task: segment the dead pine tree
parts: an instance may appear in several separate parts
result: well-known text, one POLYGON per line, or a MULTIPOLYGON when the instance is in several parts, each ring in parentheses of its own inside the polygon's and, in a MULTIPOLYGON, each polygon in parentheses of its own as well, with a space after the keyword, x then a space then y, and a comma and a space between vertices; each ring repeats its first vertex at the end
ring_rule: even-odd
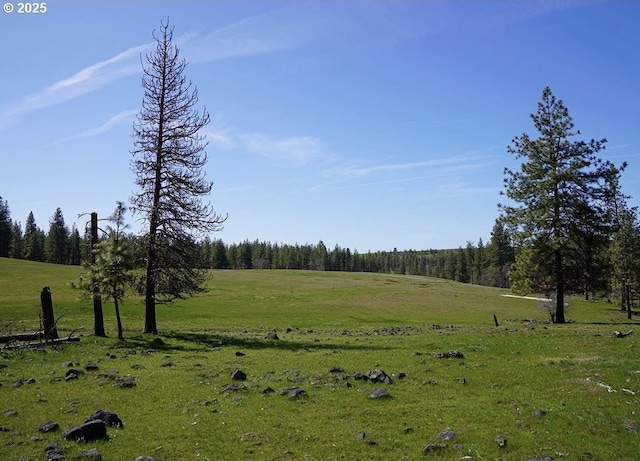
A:
POLYGON ((131 209, 146 226, 144 235, 146 264, 144 280, 145 314, 144 333, 157 334, 156 305, 203 292, 207 273, 201 266, 196 243, 197 238, 220 229, 226 218, 215 212, 209 202, 203 201, 212 190, 212 182, 207 180, 204 170, 207 161, 205 136, 200 132, 211 120, 205 108, 200 114, 195 107, 198 101, 198 90, 185 76, 186 61, 179 58, 179 49, 173 42, 173 30, 167 18, 153 34, 156 44, 155 51, 147 54, 142 64, 143 70, 142 84, 144 91, 142 107, 134 124, 134 144, 131 167, 136 176, 137 190, 131 198, 131 209))

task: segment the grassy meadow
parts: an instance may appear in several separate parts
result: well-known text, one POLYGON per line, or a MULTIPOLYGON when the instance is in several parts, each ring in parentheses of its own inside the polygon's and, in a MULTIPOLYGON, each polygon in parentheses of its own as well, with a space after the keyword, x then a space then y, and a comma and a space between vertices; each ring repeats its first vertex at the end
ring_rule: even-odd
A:
POLYGON ((80 301, 66 283, 78 277, 81 269, 0 258, 0 335, 38 330, 39 290, 50 285, 60 335, 80 334, 81 341, 53 348, 11 349, 0 344, 0 460, 43 459, 46 445, 54 442, 65 448, 68 458, 95 447, 105 460, 124 461, 144 455, 166 460, 415 460, 430 459, 527 460, 545 456, 555 459, 635 460, 640 452, 640 369, 637 333, 617 339, 612 332, 638 329, 612 304, 571 300, 567 325, 549 325, 547 313, 536 301, 503 297, 508 291, 422 277, 380 274, 295 271, 212 271, 208 293, 157 310, 159 337, 142 335, 144 308, 139 299, 128 299, 121 308, 126 342, 117 341, 112 303, 104 303, 107 338, 92 337, 93 310, 90 302, 80 301), (117 413, 125 428, 108 428, 109 441, 82 443, 64 441, 62 432, 81 423, 99 408, 117 413), (391 375, 392 384, 373 383, 354 376, 378 368, 391 375), (65 381, 66 361, 83 370, 87 363, 97 364, 98 370, 84 372, 78 380, 65 381), (47 420, 59 423, 60 431, 40 433, 38 427, 47 420), (437 358, 435 354, 451 350, 461 351, 465 358, 437 358), (390 398, 370 399, 373 388, 386 388, 390 398), (292 400, 285 393, 296 386, 307 392, 292 400), (246 381, 231 380, 234 370, 246 372, 246 381), (452 441, 437 438, 446 429, 456 433, 452 441), (120 388, 117 380, 134 380, 135 388, 120 388), (426 445, 439 443, 446 447, 424 453, 426 445), (508 441, 502 448, 494 441, 499 435, 508 441), (280 340, 264 339, 274 329, 280 340), (36 381, 16 387, 14 383, 31 378, 36 381), (494 326, 494 313, 501 326, 494 326))

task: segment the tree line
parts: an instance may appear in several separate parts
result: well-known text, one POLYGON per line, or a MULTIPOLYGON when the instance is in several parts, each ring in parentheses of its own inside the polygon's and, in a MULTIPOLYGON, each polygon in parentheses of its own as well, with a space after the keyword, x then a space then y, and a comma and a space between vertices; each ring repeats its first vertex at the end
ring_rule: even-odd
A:
POLYGON ((486 246, 480 238, 477 244, 468 241, 466 246, 455 249, 400 250, 359 253, 356 249, 344 248, 337 245, 333 248, 328 248, 322 240, 315 244, 283 244, 259 241, 226 244, 223 240, 206 238, 198 243, 202 266, 209 269, 280 269, 388 273, 437 277, 467 283, 506 288, 510 287, 509 276, 509 269, 515 260, 514 247, 502 223, 496 223, 491 234, 491 238, 486 246))
MULTIPOLYGON (((233 243, 226 243, 222 240, 208 237, 192 243, 197 254, 194 265, 202 269, 279 269, 389 273, 428 276, 475 284, 508 288, 510 284, 508 274, 515 257, 511 240, 502 224, 496 223, 486 246, 480 238, 477 244, 468 241, 464 248, 447 249, 375 251, 363 253, 336 245, 328 249, 322 241, 315 244, 291 244, 260 241, 233 243)), ((81 234, 73 224, 71 231, 65 223, 62 210, 58 207, 49 220, 48 233, 41 229, 36 223, 33 213, 29 213, 24 230, 20 222, 12 220, 9 203, 0 196, 0 257, 6 257, 58 264, 79 265, 90 262, 91 238, 87 229, 81 234)), ((142 269, 147 241, 145 237, 127 233, 121 237, 127 240, 135 257, 136 264, 142 269)), ((100 242, 107 238, 107 233, 100 236, 100 242)))
POLYGON ((21 222, 12 220, 8 201, 0 197, 0 257, 6 257, 58 264, 79 265, 88 258, 89 252, 86 242, 86 237, 81 235, 74 223, 71 229, 65 224, 64 218, 61 208, 57 208, 49 220, 49 226, 46 232, 39 227, 32 212, 28 215, 23 229, 21 222))

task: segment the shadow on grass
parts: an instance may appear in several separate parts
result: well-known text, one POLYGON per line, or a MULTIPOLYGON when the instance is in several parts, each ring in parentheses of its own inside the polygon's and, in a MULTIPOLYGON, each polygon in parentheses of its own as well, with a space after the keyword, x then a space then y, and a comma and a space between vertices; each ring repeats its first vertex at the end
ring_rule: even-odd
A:
POLYGON ((233 347, 247 349, 274 349, 295 351, 302 350, 384 350, 389 348, 380 345, 362 344, 352 344, 325 342, 314 338, 307 341, 301 341, 265 339, 248 336, 216 333, 190 332, 170 332, 163 335, 160 341, 158 337, 136 336, 127 338, 125 342, 121 343, 120 347, 136 347, 161 351, 180 350, 184 351, 192 349, 196 346, 217 347, 233 347), (192 347, 182 344, 171 342, 172 339, 193 345, 192 347))

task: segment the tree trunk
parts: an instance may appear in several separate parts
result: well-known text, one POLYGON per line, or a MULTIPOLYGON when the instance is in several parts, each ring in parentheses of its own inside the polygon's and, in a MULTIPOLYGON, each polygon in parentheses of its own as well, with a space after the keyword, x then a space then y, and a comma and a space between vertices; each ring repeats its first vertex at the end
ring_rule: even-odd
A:
POLYGON ((564 306, 564 293, 565 289, 562 256, 561 250, 556 250, 555 253, 556 293, 556 310, 554 318, 554 323, 563 324, 565 323, 564 306))
MULTIPOLYGON (((94 326, 94 336, 106 337, 104 325, 103 311, 100 293, 94 282, 93 291, 94 326)), ((91 219, 90 229, 91 235, 91 265, 95 264, 95 248, 98 243, 98 217, 96 212, 91 212, 91 219)))
POLYGON ((121 320, 119 307, 119 303, 117 298, 114 298, 115 310, 117 322, 118 336, 119 341, 124 341, 123 334, 123 330, 121 320))
POLYGON ((41 301, 42 313, 43 329, 45 337, 45 340, 57 339, 58 335, 53 311, 52 296, 49 287, 43 287, 41 294, 41 301))

